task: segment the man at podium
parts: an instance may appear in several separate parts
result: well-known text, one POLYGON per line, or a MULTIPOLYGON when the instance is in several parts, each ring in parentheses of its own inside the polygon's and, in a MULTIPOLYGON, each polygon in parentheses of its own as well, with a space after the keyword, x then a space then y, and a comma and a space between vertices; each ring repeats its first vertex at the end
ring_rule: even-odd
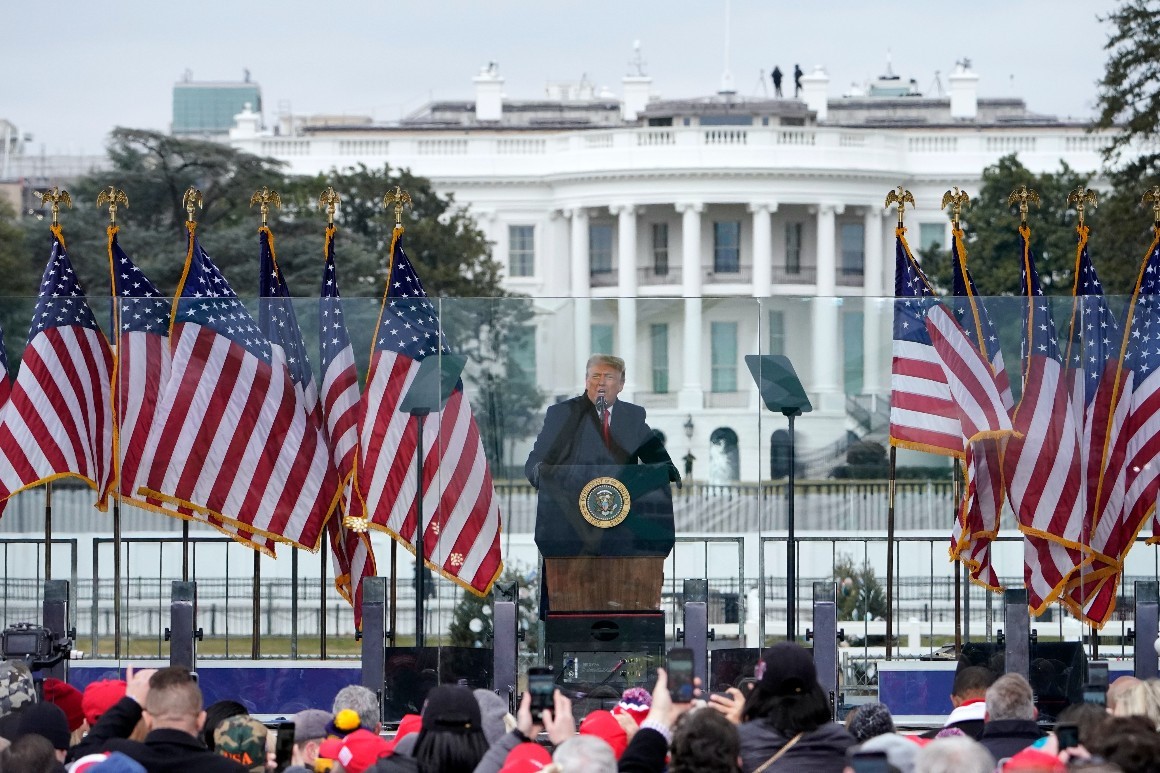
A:
POLYGON ((525 465, 525 472, 531 484, 539 489, 541 465, 667 464, 669 480, 680 485, 680 476, 663 444, 646 422, 646 413, 643 407, 617 399, 625 384, 625 364, 623 359, 605 354, 594 354, 586 364, 585 393, 548 407, 544 424, 525 465))
POLYGON ((584 393, 548 408, 542 429, 524 467, 528 479, 539 491, 535 542, 545 560, 541 613, 594 610, 653 610, 659 607, 664 558, 675 543, 670 481, 680 485, 680 475, 660 439, 647 424, 643 407, 617 399, 625 384, 625 363, 621 358, 597 353, 587 361, 584 393))

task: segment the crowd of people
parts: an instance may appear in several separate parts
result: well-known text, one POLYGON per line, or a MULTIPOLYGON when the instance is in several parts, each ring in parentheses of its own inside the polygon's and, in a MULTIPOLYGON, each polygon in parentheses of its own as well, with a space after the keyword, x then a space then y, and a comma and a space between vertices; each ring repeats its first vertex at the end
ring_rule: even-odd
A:
POLYGON ((737 688, 701 695, 691 702, 673 702, 663 668, 651 693, 631 687, 612 710, 591 711, 577 724, 571 701, 557 690, 549 707, 533 711, 531 693, 524 693, 514 717, 505 699, 487 691, 447 684, 430 690, 419 715, 407 715, 390 738, 383 731, 377 694, 357 684, 341 689, 330 707, 303 710, 275 732, 249 714, 242 703, 230 700, 205 706, 197 681, 183 668, 127 670, 126 679, 94 682, 81 691, 59 680, 45 679, 40 692, 23 662, 0 662, 0 773, 201 773, 315 772, 348 773, 529 773, 537 770, 564 773, 737 773, 898 771, 902 773, 1012 773, 1073 770, 1160 773, 1160 680, 1118 679, 1109 687, 1106 705, 1073 704, 1059 716, 1051 733, 1039 725, 1031 685, 1019 674, 993 675, 986 667, 960 667, 950 699, 953 707, 943 726, 922 734, 899 731, 886 705, 868 702, 848 714, 843 725, 832 721, 830 699, 819 684, 811 652, 794 643, 770 646, 758 663, 747 695, 737 688))

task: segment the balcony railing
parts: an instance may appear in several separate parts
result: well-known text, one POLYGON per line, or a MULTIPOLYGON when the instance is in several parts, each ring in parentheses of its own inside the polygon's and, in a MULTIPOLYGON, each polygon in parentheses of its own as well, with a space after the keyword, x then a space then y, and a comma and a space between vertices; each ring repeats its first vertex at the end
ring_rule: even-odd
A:
POLYGON ((743 264, 735 267, 737 270, 721 270, 712 264, 704 266, 704 279, 706 283, 713 284, 728 284, 747 283, 752 280, 752 266, 743 264))
POLYGON ((606 287, 618 285, 618 273, 614 268, 610 271, 590 271, 590 284, 594 287, 606 287))
POLYGON ((659 271, 653 266, 642 268, 638 268, 638 282, 642 285, 680 285, 682 281, 681 267, 671 265, 666 269, 659 271))
POLYGON ((842 268, 837 272, 836 283, 841 286, 862 286, 864 279, 864 272, 862 268, 842 268))
POLYGON ((792 270, 783 265, 774 265, 772 269, 772 281, 776 284, 815 284, 817 276, 817 270, 816 266, 810 265, 801 265, 792 270))

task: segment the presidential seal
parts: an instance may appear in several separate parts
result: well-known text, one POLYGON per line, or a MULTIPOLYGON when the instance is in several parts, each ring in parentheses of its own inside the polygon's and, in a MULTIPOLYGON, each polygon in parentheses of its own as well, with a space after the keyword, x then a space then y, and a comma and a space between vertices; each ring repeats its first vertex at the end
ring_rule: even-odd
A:
POLYGON ((618 525, 628 516, 631 505, 631 499, 627 488, 617 479, 610 477, 600 477, 594 479, 584 486, 580 494, 579 502, 580 512, 589 523, 600 528, 610 528, 618 525))

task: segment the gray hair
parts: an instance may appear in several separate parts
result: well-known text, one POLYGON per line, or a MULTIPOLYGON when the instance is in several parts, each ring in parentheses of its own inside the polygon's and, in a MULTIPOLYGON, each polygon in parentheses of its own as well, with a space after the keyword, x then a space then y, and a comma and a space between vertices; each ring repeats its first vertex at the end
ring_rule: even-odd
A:
POLYGON ((564 773, 617 773, 618 764, 611 746, 603 740, 594 736, 578 735, 570 738, 558 747, 553 754, 553 760, 564 773))
POLYGON ((986 692, 986 709, 988 720, 1034 720, 1036 716, 1033 693, 1030 685, 1026 679, 1017 674, 1006 674, 996 680, 986 692))
POLYGON ((335 716, 344 709, 350 709, 358 714, 361 728, 373 731, 380 726, 380 707, 378 698, 373 691, 360 685, 350 685, 341 689, 335 697, 332 712, 335 716))
POLYGON ((934 739, 920 749, 916 757, 914 773, 991 773, 997 764, 988 750, 972 738, 962 735, 934 739))

